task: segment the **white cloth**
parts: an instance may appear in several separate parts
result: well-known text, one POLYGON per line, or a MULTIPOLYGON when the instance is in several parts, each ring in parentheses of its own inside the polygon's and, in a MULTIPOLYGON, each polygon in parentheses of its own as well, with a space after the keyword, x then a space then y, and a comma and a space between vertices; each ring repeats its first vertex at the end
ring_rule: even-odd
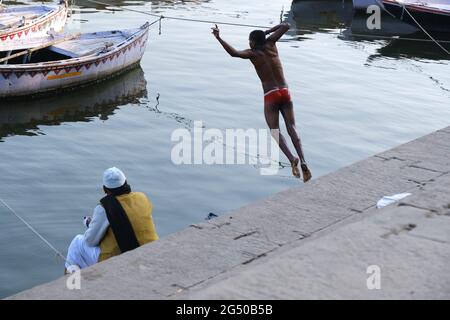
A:
POLYGON ((397 194, 390 196, 385 196, 378 201, 377 204, 377 208, 379 209, 396 202, 402 199, 411 195, 411 193, 400 193, 402 194, 397 194))
POLYGON ((84 234, 85 240, 88 246, 95 247, 93 246, 98 246, 106 233, 109 227, 109 222, 107 218, 106 213, 104 209, 101 205, 97 205, 97 206, 94 210, 92 218, 88 228, 84 234))
POLYGON ((94 264, 97 263, 101 251, 99 245, 109 227, 109 223, 104 208, 99 204, 94 210, 91 221, 84 235, 77 235, 72 241, 69 247, 67 257, 66 268, 68 269, 71 264, 79 266, 82 269, 94 264))
POLYGON ((115 167, 113 167, 106 170, 103 175, 103 185, 109 189, 113 189, 121 187, 126 182, 126 178, 123 172, 119 169, 115 167))
POLYGON ((67 256, 67 260, 65 264, 67 270, 72 265, 77 265, 82 269, 92 265, 96 264, 100 255, 100 247, 96 246, 91 247, 87 243, 85 239, 84 235, 77 235, 72 241, 69 247, 67 256))

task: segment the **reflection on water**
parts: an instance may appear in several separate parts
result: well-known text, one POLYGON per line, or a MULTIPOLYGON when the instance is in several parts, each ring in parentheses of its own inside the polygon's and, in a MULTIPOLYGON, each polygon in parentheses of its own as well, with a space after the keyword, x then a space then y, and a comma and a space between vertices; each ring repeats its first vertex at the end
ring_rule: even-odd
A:
MULTIPOLYGON (((420 42, 404 40, 394 40, 396 39, 386 42, 388 43, 377 50, 377 54, 371 56, 370 59, 373 59, 379 57, 389 57, 398 59, 405 58, 409 59, 413 59, 440 60, 450 60, 450 56, 441 51, 434 42, 429 41, 425 42, 420 42)), ((448 50, 450 50, 450 41, 447 43, 440 43, 448 50)))
POLYGON ((142 68, 138 67, 134 69, 108 80, 69 92, 38 99, 23 99, 15 101, 0 102, 0 141, 5 137, 13 135, 34 135, 38 134, 37 130, 39 125, 58 125, 65 122, 92 121, 93 117, 98 117, 102 120, 107 120, 108 116, 112 115, 117 107, 129 103, 138 103, 140 98, 146 98, 147 92, 147 85, 142 68))
POLYGON ((147 100, 141 100, 141 105, 145 106, 148 110, 153 112, 159 115, 161 115, 168 119, 174 120, 177 123, 181 125, 185 128, 189 130, 193 129, 193 122, 195 121, 176 112, 169 112, 160 110, 159 106, 159 102, 160 96, 158 93, 156 99, 156 105, 154 102, 147 100))
POLYGON ((158 13, 162 10, 167 8, 174 9, 183 9, 183 7, 188 7, 206 3, 210 2, 212 0, 155 0, 133 1, 107 0, 94 0, 96 1, 109 4, 105 5, 100 3, 95 3, 88 0, 73 0, 75 5, 81 8, 94 8, 98 10, 121 10, 115 7, 123 7, 136 6, 140 7, 145 6, 145 11, 156 13, 158 13))
MULTIPOLYGON (((377 54, 381 56, 400 58, 420 59, 441 60, 449 60, 450 56, 438 46, 435 42, 422 32, 415 28, 386 14, 382 14, 382 19, 381 30, 368 30, 366 23, 368 15, 360 14, 355 14, 352 21, 351 27, 341 33, 341 39, 349 41, 376 41, 383 40, 383 45, 377 50, 377 54)), ((434 38, 438 40, 440 45, 450 51, 450 35, 442 34, 434 34, 434 38)))
MULTIPOLYGON (((292 3, 291 12, 287 19, 295 23, 297 30, 290 33, 296 35, 299 40, 306 40, 305 35, 317 32, 335 32, 339 29, 339 38, 348 41, 365 42, 369 41, 382 43, 381 47, 377 50, 377 54, 370 56, 369 60, 382 56, 396 58, 425 59, 436 60, 449 60, 450 56, 441 49, 425 34, 419 28, 394 18, 385 12, 381 11, 380 29, 368 29, 367 20, 370 15, 360 10, 355 11, 351 0, 297 0, 292 3)), ((450 50, 450 34, 431 34, 445 49, 450 50)))
MULTIPOLYGON (((304 35, 316 33, 336 33, 338 38, 355 48, 359 46, 375 45, 377 47, 374 53, 368 55, 364 65, 370 67, 374 67, 378 69, 394 70, 398 68, 396 63, 388 62, 386 58, 399 60, 404 59, 411 61, 428 61, 444 62, 450 60, 450 56, 445 52, 431 39, 418 28, 395 18, 381 10, 381 29, 368 29, 367 24, 367 19, 370 15, 361 10, 354 10, 352 1, 330 0, 297 0, 292 3, 291 13, 287 18, 293 20, 298 30, 293 32, 298 40, 308 40, 304 35)), ((439 76, 429 74, 419 65, 410 63, 410 69, 425 78, 449 98, 450 86, 442 81, 439 76)), ((434 33, 433 37, 438 40, 441 46, 450 52, 450 34, 434 33)), ((363 3, 371 4, 372 0, 363 3)))
POLYGON ((288 19, 294 19, 297 29, 301 31, 297 33, 298 35, 307 34, 309 30, 311 32, 318 31, 325 32, 333 30, 331 29, 341 28, 349 25, 353 15, 353 7, 352 0, 301 0, 292 2, 291 11, 288 19))

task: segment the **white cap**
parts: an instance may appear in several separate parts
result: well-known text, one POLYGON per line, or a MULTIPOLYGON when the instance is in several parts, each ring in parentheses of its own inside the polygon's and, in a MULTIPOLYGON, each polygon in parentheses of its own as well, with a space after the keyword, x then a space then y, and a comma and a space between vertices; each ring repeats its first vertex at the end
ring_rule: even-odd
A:
POLYGON ((103 175, 103 185, 108 188, 110 189, 114 189, 120 187, 124 185, 126 181, 126 178, 123 172, 119 169, 115 167, 113 167, 106 170, 103 175))

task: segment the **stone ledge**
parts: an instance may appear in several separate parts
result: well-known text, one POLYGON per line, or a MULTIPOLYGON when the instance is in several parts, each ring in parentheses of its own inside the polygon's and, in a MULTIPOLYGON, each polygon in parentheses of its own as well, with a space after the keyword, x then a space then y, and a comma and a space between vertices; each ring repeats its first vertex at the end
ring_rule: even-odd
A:
MULTIPOLYGON (((447 220, 444 193, 450 183, 445 179, 450 171, 450 142, 449 127, 364 160, 312 181, 304 186, 290 189, 207 222, 200 223, 155 242, 96 265, 82 271, 82 290, 69 291, 63 278, 14 295, 9 299, 171 299, 179 297, 230 298, 339 298, 357 296, 361 293, 361 282, 355 280, 356 274, 365 279, 365 268, 373 256, 386 265, 403 271, 417 295, 410 297, 421 297, 433 293, 448 297, 448 283, 443 270, 437 262, 449 261, 445 230, 439 229, 433 237, 427 235, 436 224, 419 223, 421 227, 414 231, 383 239, 379 236, 384 223, 390 229, 389 219, 396 214, 387 209, 382 216, 387 220, 376 220, 372 215, 377 200, 384 195, 404 192, 423 193, 427 197, 414 197, 405 200, 397 210, 413 210, 415 219, 424 211, 436 210, 447 220), (252 285, 267 265, 287 273, 273 273, 285 281, 288 286, 278 287, 270 279, 252 285), (434 280, 425 286, 426 278, 424 270, 444 279, 441 286, 434 280), (240 280, 243 293, 228 290, 228 283, 240 280), (328 264, 335 264, 341 272, 339 276, 334 275, 328 264), (406 260, 394 259, 404 251, 406 260), (371 250, 372 244, 380 246, 381 250, 371 250), (413 268, 408 268, 406 261, 413 264, 413 268), (350 224, 356 218, 362 220, 350 224), (217 288, 225 290, 218 294, 217 288), (427 201, 433 196, 436 201, 427 201), (306 287, 297 287, 300 282, 306 287), (361 246, 353 248, 359 241, 361 246), (316 233, 324 235, 315 238, 316 233), (358 262, 357 256, 364 258, 358 262), (347 288, 347 280, 352 285, 347 288)), ((405 283, 399 272, 388 271, 387 289, 384 297, 407 297, 405 283)), ((380 298, 380 293, 368 292, 366 288, 362 295, 371 298, 380 298)))

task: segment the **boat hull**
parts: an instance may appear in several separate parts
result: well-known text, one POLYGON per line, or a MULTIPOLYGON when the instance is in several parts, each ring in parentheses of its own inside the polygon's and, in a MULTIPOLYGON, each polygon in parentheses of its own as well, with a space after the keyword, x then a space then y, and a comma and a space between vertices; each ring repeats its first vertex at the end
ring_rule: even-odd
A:
POLYGON ((350 29, 353 36, 367 36, 372 39, 379 37, 381 39, 384 37, 389 37, 398 36, 402 37, 411 35, 419 31, 419 29, 408 23, 406 23, 384 12, 382 12, 380 19, 380 29, 368 29, 367 23, 369 15, 364 12, 354 14, 350 29))
POLYGON ((86 85, 109 78, 139 63, 145 51, 148 38, 148 25, 142 27, 139 33, 122 45, 116 47, 108 52, 97 55, 70 59, 48 63, 40 63, 24 65, 0 65, 0 98, 9 98, 40 94, 64 90, 86 85))
POLYGON ((0 30, 0 51, 7 51, 27 48, 27 43, 30 39, 43 37, 47 35, 50 30, 54 30, 55 32, 59 32, 63 31, 67 20, 68 11, 69 9, 67 3, 63 3, 54 8, 52 11, 31 21, 24 26, 10 29, 0 30))
POLYGON ((449 33, 450 31, 450 11, 433 9, 429 7, 414 5, 405 4, 403 5, 398 3, 394 1, 390 1, 384 0, 383 3, 385 9, 397 18, 405 22, 414 26, 418 26, 414 19, 428 32, 449 33), (413 20, 407 12, 404 12, 403 7, 404 5, 414 18, 413 20))

